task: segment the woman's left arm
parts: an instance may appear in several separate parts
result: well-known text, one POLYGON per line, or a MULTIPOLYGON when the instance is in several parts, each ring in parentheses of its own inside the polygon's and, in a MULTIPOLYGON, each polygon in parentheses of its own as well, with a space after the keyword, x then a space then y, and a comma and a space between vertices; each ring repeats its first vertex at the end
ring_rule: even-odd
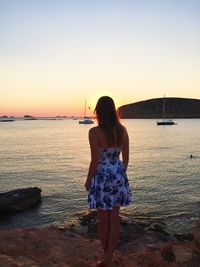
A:
POLYGON ((85 184, 85 187, 87 191, 90 189, 91 183, 91 179, 94 175, 96 171, 97 167, 99 163, 100 156, 99 155, 99 149, 97 140, 94 127, 89 130, 89 139, 91 154, 91 161, 89 167, 89 169, 87 177, 85 184))

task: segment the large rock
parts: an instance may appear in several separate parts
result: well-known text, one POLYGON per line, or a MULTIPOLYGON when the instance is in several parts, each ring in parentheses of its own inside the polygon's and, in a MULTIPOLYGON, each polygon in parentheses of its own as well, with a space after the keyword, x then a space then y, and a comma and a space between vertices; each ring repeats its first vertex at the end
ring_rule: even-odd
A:
POLYGON ((0 193, 0 212, 10 213, 14 213, 25 210, 37 204, 41 199, 41 189, 40 189, 36 187, 32 187, 34 188, 29 188, 19 189, 11 191, 4 193, 0 193))

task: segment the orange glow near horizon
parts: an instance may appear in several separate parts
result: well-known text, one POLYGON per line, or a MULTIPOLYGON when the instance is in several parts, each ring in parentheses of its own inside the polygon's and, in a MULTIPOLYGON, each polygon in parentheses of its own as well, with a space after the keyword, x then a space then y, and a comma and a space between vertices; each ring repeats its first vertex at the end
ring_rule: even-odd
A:
POLYGON ((1 104, 0 117, 5 115, 9 116, 22 117, 25 115, 30 115, 38 117, 64 116, 83 116, 84 112, 85 99, 87 99, 87 103, 86 114, 89 116, 93 116, 97 100, 102 96, 108 95, 115 101, 116 109, 121 105, 131 103, 123 101, 124 99, 117 96, 117 93, 113 93, 112 90, 102 90, 100 89, 96 91, 92 90, 84 97, 82 92, 80 90, 80 97, 76 96, 78 95, 77 91, 75 92, 64 92, 62 97, 55 94, 49 94, 49 97, 39 93, 39 96, 30 92, 30 96, 28 96, 28 92, 24 92, 24 98, 19 97, 16 93, 12 98, 7 97, 3 99, 6 100, 1 104))
POLYGON ((0 18, 4 22, 0 24, 1 40, 0 59, 0 116, 23 116, 27 114, 34 116, 83 116, 85 99, 87 98, 87 106, 91 107, 87 114, 92 115, 98 98, 104 95, 110 96, 115 100, 116 108, 123 105, 149 99, 163 97, 164 93, 168 97, 180 97, 200 99, 200 55, 199 51, 200 43, 200 18, 199 13, 200 3, 193 1, 185 1, 181 8, 177 1, 153 1, 153 4, 148 1, 115 1, 89 1, 86 8, 84 1, 67 1, 0 1, 0 18))
MULTIPOLYGON (((57 106, 49 103, 44 103, 44 104, 40 106, 40 104, 34 105, 33 103, 32 105, 27 103, 15 104, 15 108, 13 110, 12 106, 6 105, 2 105, 1 108, 0 116, 4 116, 5 115, 7 116, 22 117, 25 115, 30 115, 38 117, 42 117, 61 116, 83 116, 84 112, 84 108, 85 100, 84 98, 83 101, 79 101, 79 103, 76 103, 72 104, 66 103, 66 105, 61 105, 61 104, 57 106)), ((89 117, 94 115, 94 111, 98 98, 94 98, 89 101, 87 99, 87 104, 86 113, 89 117)), ((118 108, 118 101, 115 101, 116 105, 116 108, 118 108)))

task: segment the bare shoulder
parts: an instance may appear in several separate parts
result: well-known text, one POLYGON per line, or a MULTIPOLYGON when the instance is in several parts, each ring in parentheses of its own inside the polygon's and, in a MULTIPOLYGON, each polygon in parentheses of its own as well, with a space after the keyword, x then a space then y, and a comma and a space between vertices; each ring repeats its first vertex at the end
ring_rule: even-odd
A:
POLYGON ((126 127, 122 125, 123 139, 124 142, 127 142, 129 138, 128 133, 126 127))
POLYGON ((95 126, 95 127, 90 128, 89 133, 89 135, 95 135, 99 132, 98 131, 99 126, 95 126))
POLYGON ((125 126, 121 124, 122 128, 124 134, 127 135, 127 133, 128 135, 127 130, 125 126))

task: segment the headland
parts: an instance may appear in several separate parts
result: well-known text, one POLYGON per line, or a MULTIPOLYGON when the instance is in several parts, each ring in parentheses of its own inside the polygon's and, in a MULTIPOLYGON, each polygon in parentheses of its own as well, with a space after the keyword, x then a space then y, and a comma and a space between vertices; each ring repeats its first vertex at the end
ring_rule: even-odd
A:
MULTIPOLYGON (((135 118, 140 119, 153 118, 157 119, 162 118, 163 114, 163 98, 154 98, 156 99, 151 99, 125 105, 124 105, 118 108, 119 112, 121 118, 135 118)), ((165 117, 168 118, 200 118, 200 100, 198 99, 183 98, 169 97, 165 97, 165 117)))

